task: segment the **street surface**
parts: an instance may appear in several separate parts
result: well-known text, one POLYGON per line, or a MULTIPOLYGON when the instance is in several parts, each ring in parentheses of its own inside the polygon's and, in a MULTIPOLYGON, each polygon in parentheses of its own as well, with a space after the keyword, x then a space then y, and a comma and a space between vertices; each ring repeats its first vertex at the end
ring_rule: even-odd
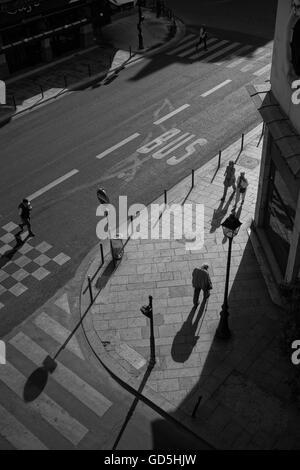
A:
POLYGON ((104 371, 100 372, 84 358, 81 348, 74 339, 59 357, 60 365, 53 377, 46 377, 40 365, 47 354, 53 354, 71 330, 70 307, 63 293, 53 299, 49 312, 43 304, 73 277, 80 263, 97 242, 96 231, 97 187, 104 186, 113 204, 117 205, 119 195, 127 195, 129 205, 135 202, 147 204, 204 163, 260 121, 245 87, 249 83, 263 83, 269 79, 272 45, 268 38, 253 39, 241 34, 222 31, 209 33, 208 52, 196 51, 198 19, 197 24, 188 27, 185 38, 171 50, 152 57, 122 71, 116 79, 107 85, 98 86, 74 93, 15 120, 0 129, 1 153, 0 196, 2 202, 0 224, 0 337, 9 334, 7 341, 7 365, 0 368, 0 448, 111 448, 117 443, 117 449, 154 449, 206 448, 204 443, 174 431, 174 425, 166 422, 155 412, 139 402, 123 433, 119 435, 134 398, 114 383, 104 371), (32 229, 37 237, 26 240, 21 247, 16 246, 14 235, 18 229, 18 205, 25 196, 33 202, 32 229), (40 391, 33 401, 36 386, 40 391), (39 367, 32 380, 27 379, 39 367), (39 394, 47 382, 46 392, 39 394), (160 439, 162 431, 164 438, 162 445, 160 439))

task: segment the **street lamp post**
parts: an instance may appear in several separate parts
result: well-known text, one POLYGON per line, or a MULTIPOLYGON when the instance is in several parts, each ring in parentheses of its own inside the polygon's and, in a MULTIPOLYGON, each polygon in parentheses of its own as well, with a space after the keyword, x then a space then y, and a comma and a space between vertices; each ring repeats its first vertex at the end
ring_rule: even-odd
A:
POLYGON ((238 218, 232 213, 221 225, 222 225, 224 236, 228 239, 229 243, 227 260, 226 277, 224 299, 221 312, 220 313, 220 321, 218 327, 216 331, 216 337, 223 339, 228 339, 231 335, 231 333, 228 324, 229 311, 228 310, 228 295, 229 281, 231 258, 231 254, 233 238, 238 234, 241 225, 242 225, 238 218))

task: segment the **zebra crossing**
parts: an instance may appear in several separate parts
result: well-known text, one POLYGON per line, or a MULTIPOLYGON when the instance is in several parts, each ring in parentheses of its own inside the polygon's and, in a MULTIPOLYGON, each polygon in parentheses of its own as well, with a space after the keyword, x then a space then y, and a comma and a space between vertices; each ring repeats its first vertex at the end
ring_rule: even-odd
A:
POLYGON ((5 449, 35 450, 89 448, 89 440, 95 441, 95 436, 99 435, 99 425, 112 409, 113 402, 109 392, 103 394, 103 389, 92 375, 77 340, 74 336, 56 359, 57 366, 52 375, 48 374, 43 364, 49 354, 52 358, 71 333, 70 312, 64 296, 49 308, 45 308, 33 318, 23 324, 6 340, 6 365, 0 365, 0 450, 5 449))
POLYGON ((270 71, 271 65, 272 48, 270 44, 266 44, 266 46, 257 48, 256 46, 248 44, 243 44, 239 42, 232 42, 226 39, 221 39, 214 37, 210 37, 207 41, 208 50, 204 50, 202 46, 197 50, 198 36, 192 33, 186 35, 176 47, 165 54, 193 61, 203 60, 205 62, 212 62, 216 65, 225 67, 231 69, 237 68, 244 73, 249 72, 256 76, 259 76, 266 72, 270 71), (265 64, 267 60, 269 63, 265 64))

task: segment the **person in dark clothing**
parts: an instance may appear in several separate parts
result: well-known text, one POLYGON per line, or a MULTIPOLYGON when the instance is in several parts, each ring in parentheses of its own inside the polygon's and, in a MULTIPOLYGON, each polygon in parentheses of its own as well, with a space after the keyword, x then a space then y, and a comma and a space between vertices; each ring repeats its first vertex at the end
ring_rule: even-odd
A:
POLYGON ((203 41, 204 45, 204 50, 207 51, 207 33, 205 25, 203 25, 200 27, 199 36, 198 42, 196 46, 196 50, 197 52, 199 48, 203 41))
POLYGON ((29 236, 31 236, 32 237, 36 235, 32 232, 31 228, 30 217, 30 213, 32 209, 32 207, 30 203, 27 199, 23 199, 23 201, 18 206, 20 218, 21 218, 21 222, 19 226, 21 230, 18 234, 18 237, 24 230, 24 226, 26 226, 28 230, 29 236))
POLYGON ((200 269, 196 268, 193 271, 192 280, 192 284, 194 288, 194 292, 193 303, 196 308, 199 303, 199 296, 202 288, 204 296, 204 299, 206 299, 210 296, 210 292, 209 292, 212 288, 212 284, 208 270, 209 267, 208 264, 203 264, 200 269))

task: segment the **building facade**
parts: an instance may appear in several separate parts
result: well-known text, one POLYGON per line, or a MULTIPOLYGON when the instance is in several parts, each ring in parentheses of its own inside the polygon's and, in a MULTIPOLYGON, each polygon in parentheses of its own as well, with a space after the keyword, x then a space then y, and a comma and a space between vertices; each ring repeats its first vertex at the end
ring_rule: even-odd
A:
POLYGON ((300 127, 300 0, 278 0, 278 5, 271 74, 271 85, 254 86, 250 89, 250 93, 264 121, 264 139, 258 195, 254 223, 254 227, 263 241, 264 250, 267 257, 277 283, 293 282, 300 276, 300 127))
POLYGON ((102 25, 110 22, 110 9, 107 0, 0 0, 0 79, 6 78, 17 72, 44 62, 49 62, 61 56, 80 48, 84 48, 92 45, 99 32, 102 25))

